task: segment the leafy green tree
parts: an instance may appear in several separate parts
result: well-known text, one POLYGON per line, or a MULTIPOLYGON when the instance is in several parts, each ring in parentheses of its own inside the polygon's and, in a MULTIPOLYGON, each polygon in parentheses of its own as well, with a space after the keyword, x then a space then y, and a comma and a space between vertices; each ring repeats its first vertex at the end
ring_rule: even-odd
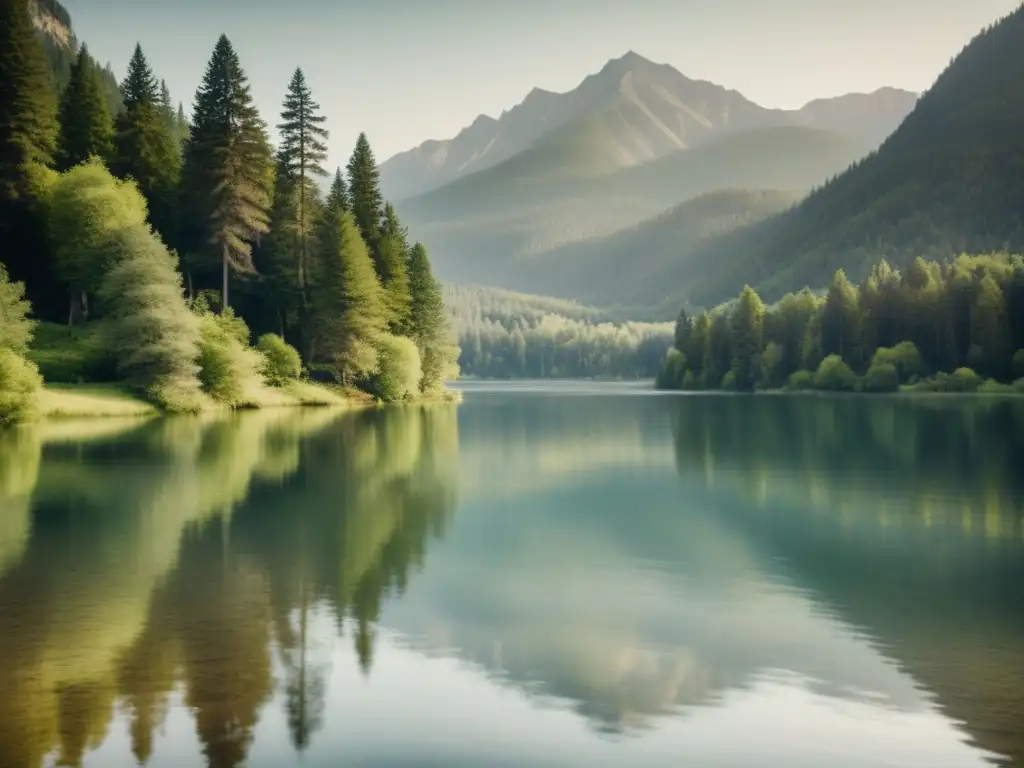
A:
MULTIPOLYGON (((356 224, 371 253, 376 255, 384 218, 383 199, 380 188, 380 173, 366 134, 360 133, 355 148, 347 166, 349 199, 350 209, 356 224)), ((383 280, 383 275, 378 264, 378 277, 383 280)))
POLYGON ((370 379, 369 388, 371 392, 385 402, 397 402, 413 396, 419 392, 420 383, 423 377, 417 348, 409 338, 382 334, 376 339, 377 369, 370 379))
POLYGON ((200 329, 199 378, 204 391, 216 400, 233 407, 244 405, 252 395, 263 383, 264 360, 260 354, 249 346, 249 330, 243 320, 235 315, 231 308, 226 308, 218 315, 212 313, 203 298, 197 300, 193 309, 199 320, 200 329))
POLYGON ((86 161, 93 156, 106 159, 112 152, 113 124, 105 98, 101 90, 94 63, 85 44, 81 45, 76 62, 71 67, 70 80, 61 97, 60 110, 60 134, 58 144, 58 169, 66 170, 86 161))
MULTIPOLYGON (((440 285, 433 276, 427 251, 422 243, 417 242, 409 251, 407 269, 411 294, 410 312, 408 324, 409 335, 417 346, 421 359, 423 376, 419 389, 424 392, 435 390, 441 386, 446 376, 452 374, 459 350, 450 343, 450 332, 440 285)), ((525 368, 525 339, 520 331, 521 348, 517 346, 513 356, 521 360, 521 366, 525 368)))
POLYGON ((971 311, 971 342, 981 350, 980 359, 975 364, 983 374, 1000 376, 1008 373, 1011 352, 1007 311, 1004 294, 1000 286, 991 274, 987 274, 980 281, 971 311))
POLYGON ((22 283, 12 282, 4 265, 0 262, 0 349, 6 349, 18 354, 25 354, 32 339, 35 323, 28 318, 32 306, 25 298, 25 289, 22 283))
POLYGON ((784 364, 784 352, 782 346, 773 341, 768 343, 761 355, 761 366, 759 383, 761 387, 768 389, 780 388, 786 379, 784 364))
POLYGON ((113 177, 99 159, 93 158, 61 175, 50 190, 49 230, 57 275, 71 292, 71 306, 68 322, 73 325, 78 316, 89 319, 89 296, 96 293, 115 255, 113 243, 123 230, 133 228, 146 228, 147 204, 133 181, 119 181, 113 177))
POLYGON ((298 379, 302 372, 302 365, 300 356, 297 350, 276 334, 263 334, 257 342, 257 349, 264 357, 263 374, 264 378, 270 386, 280 387, 293 380, 298 379))
POLYGON ((238 57, 227 37, 222 35, 218 41, 197 94, 191 136, 186 146, 182 183, 184 199, 188 201, 189 221, 182 242, 192 256, 189 265, 213 274, 212 264, 220 264, 221 306, 229 307, 229 277, 232 272, 248 274, 253 272, 252 243, 268 231, 272 161, 266 129, 254 105, 249 84, 238 57))
POLYGON ((406 229, 401 224, 393 207, 388 203, 385 208, 384 223, 378 238, 375 262, 377 275, 384 290, 384 300, 388 314, 390 331, 396 335, 408 335, 413 299, 407 267, 409 249, 406 229))
POLYGON ((38 394, 42 387, 42 379, 35 364, 10 349, 0 347, 0 428, 31 419, 35 415, 38 405, 38 394))
POLYGON ((316 216, 313 204, 316 200, 317 192, 315 178, 329 175, 322 165, 326 158, 328 131, 322 126, 326 119, 320 112, 320 105, 314 101, 302 70, 298 68, 293 74, 284 103, 279 129, 281 140, 278 156, 279 175, 285 178, 296 189, 298 218, 296 233, 299 240, 299 262, 297 271, 300 287, 304 294, 308 289, 308 276, 310 269, 310 256, 308 243, 316 216))
POLYGON ((731 317, 732 345, 732 370, 736 388, 741 391, 754 391, 759 377, 759 358, 763 343, 763 333, 765 306, 756 293, 749 286, 745 286, 740 295, 731 317))
POLYGON ((343 214, 326 217, 320 229, 318 248, 319 258, 313 296, 313 361, 333 366, 345 384, 351 383, 356 377, 373 372, 377 365, 377 340, 386 328, 386 315, 381 288, 377 280, 369 254, 351 215, 343 214))
POLYGON ((348 189, 342 172, 339 167, 336 171, 325 205, 326 210, 330 213, 335 214, 346 212, 350 212, 350 206, 348 189))
POLYGON ((199 320, 189 309, 183 297, 181 277, 177 270, 176 260, 155 234, 142 225, 122 229, 113 246, 112 266, 105 273, 98 294, 107 309, 108 344, 117 357, 119 372, 127 381, 144 391, 158 405, 171 411, 195 411, 202 407, 197 360, 199 354, 200 332, 199 320))
POLYGON ((856 376, 850 368, 840 356, 834 354, 827 357, 822 361, 814 375, 814 387, 821 390, 834 391, 853 391, 856 386, 856 376))
POLYGON ((858 325, 859 319, 857 290, 848 280, 843 270, 839 269, 835 274, 830 284, 826 300, 821 315, 821 342, 822 350, 825 355, 835 354, 846 360, 854 361, 859 343, 858 325))
POLYGON ((115 120, 114 149, 110 164, 111 171, 120 179, 133 178, 148 203, 151 224, 167 243, 173 241, 176 233, 176 213, 175 196, 180 173, 180 152, 173 139, 166 119, 161 110, 158 84, 140 45, 136 45, 122 88, 124 107, 115 120))
POLYGON ((874 361, 871 365, 864 377, 863 386, 864 391, 880 393, 898 391, 900 383, 900 378, 896 366, 888 362, 880 362, 874 361))

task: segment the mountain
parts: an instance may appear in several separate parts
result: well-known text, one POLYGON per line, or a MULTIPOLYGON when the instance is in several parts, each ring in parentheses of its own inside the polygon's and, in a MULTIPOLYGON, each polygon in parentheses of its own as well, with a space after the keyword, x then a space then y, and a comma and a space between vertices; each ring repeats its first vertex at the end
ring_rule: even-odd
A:
POLYGON ((774 190, 725 189, 701 195, 676 206, 650 219, 607 236, 570 244, 546 254, 547 265, 544 271, 544 282, 551 293, 595 305, 612 308, 638 320, 649 316, 665 319, 674 317, 679 307, 658 308, 653 305, 664 297, 664 286, 679 284, 674 273, 678 264, 685 261, 689 253, 709 239, 765 219, 789 208, 799 201, 801 194, 774 190))
MULTIPOLYGON (((549 284, 559 248, 579 241, 606 236, 655 216, 691 198, 725 189, 777 189, 803 194, 866 154, 871 147, 854 139, 818 129, 782 126, 725 133, 689 149, 676 151, 661 158, 594 177, 553 170, 574 167, 586 145, 547 141, 488 169, 456 181, 431 193, 398 203, 399 214, 417 237, 430 244, 436 271, 443 280, 501 286, 534 293, 552 293, 549 284)), ((645 254, 632 252, 628 257, 637 269, 646 269, 645 254)), ((590 279, 581 275, 573 281, 579 285, 590 279)))
MULTIPOLYGON (((73 30, 70 14, 58 0, 27 0, 37 34, 41 42, 47 59, 51 67, 58 92, 62 90, 69 80, 71 64, 77 59, 79 43, 73 30)), ((104 67, 97 62, 95 68, 99 76, 101 87, 112 113, 119 111, 122 104, 122 97, 118 82, 109 64, 104 67)))
POLYGON ((736 92, 712 83, 689 79, 669 65, 653 63, 632 51, 606 63, 600 71, 585 78, 575 90, 560 94, 534 88, 522 102, 496 119, 482 115, 451 140, 429 142, 391 158, 381 166, 381 184, 386 195, 395 200, 412 197, 500 163, 549 139, 560 146, 583 144, 575 156, 596 163, 580 169, 586 175, 645 162, 680 149, 691 148, 725 132, 784 125, 838 130, 877 145, 913 107, 917 95, 895 89, 817 100, 796 111, 765 109, 736 92))
POLYGON ((824 286, 836 269, 842 267, 853 280, 863 279, 871 263, 882 257, 901 267, 917 256, 940 260, 965 251, 1024 250, 1024 71, 1024 10, 1023 6, 975 36, 922 97, 911 114, 879 149, 805 199, 791 211, 703 244, 676 270, 676 284, 665 288, 669 301, 707 306, 734 296, 746 282, 757 289, 767 301, 806 285, 814 288, 824 286))

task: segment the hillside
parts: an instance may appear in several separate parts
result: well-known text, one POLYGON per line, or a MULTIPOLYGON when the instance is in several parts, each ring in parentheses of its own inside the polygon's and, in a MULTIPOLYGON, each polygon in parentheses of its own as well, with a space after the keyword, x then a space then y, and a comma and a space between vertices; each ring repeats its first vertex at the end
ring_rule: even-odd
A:
MULTIPOLYGON (((762 220, 793 206, 801 198, 798 193, 769 190, 726 189, 698 196, 645 221, 604 237, 591 239, 559 248, 545 255, 544 280, 550 292, 599 306, 616 307, 634 317, 659 316, 654 304, 665 296, 663 286, 677 284, 674 272, 697 246, 709 239, 762 220)), ((662 308, 660 315, 664 320, 673 318, 679 307, 662 308)))
MULTIPOLYGON (((551 170, 558 165, 546 143, 491 168, 397 206, 404 221, 431 246, 439 276, 447 280, 512 287, 533 292, 550 293, 550 253, 561 247, 587 239, 603 237, 657 215, 682 202, 707 193, 731 188, 778 189, 804 194, 867 153, 870 146, 824 130, 785 126, 725 134, 691 149, 677 151, 659 159, 594 178, 555 176, 551 170)), ((564 168, 579 154, 569 151, 561 156, 564 168)))
POLYGON ((521 103, 496 118, 482 115, 451 140, 429 142, 391 158, 381 166, 382 187, 389 198, 397 200, 413 197, 495 166, 526 151, 532 154, 524 169, 542 169, 545 176, 562 175, 584 178, 653 160, 681 149, 692 148, 730 132, 785 125, 836 130, 874 146, 891 132, 912 107, 917 95, 893 89, 818 100, 797 111, 766 109, 735 91, 704 81, 691 80, 669 65, 654 63, 631 51, 606 63, 600 71, 585 78, 578 87, 562 95, 534 88, 521 103))
POLYGON ((836 269, 842 267, 854 281, 862 279, 870 265, 881 256, 900 267, 918 255, 942 260, 961 252, 983 252, 995 249, 1024 250, 1024 88, 1024 11, 1022 7, 975 37, 943 72, 894 134, 874 153, 813 194, 788 213, 712 241, 698 249, 675 276, 676 282, 667 292, 671 302, 709 305, 732 296, 748 282, 768 301, 801 286, 822 287, 836 269))

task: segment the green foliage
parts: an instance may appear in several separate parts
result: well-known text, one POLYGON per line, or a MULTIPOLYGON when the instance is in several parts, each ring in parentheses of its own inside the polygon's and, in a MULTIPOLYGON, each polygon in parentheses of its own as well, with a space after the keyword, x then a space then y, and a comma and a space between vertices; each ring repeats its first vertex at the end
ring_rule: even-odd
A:
POLYGON ((280 387, 291 381, 299 378, 302 372, 302 365, 299 353, 279 336, 275 334, 263 334, 257 342, 257 350, 263 355, 264 361, 262 369, 263 377, 270 386, 280 387))
POLYGON ((344 214, 325 217, 320 229, 318 246, 319 260, 312 299, 313 311, 314 362, 332 365, 345 383, 359 376, 373 372, 377 364, 377 338, 386 328, 386 317, 381 288, 377 280, 369 254, 351 215, 344 214))
POLYGON ((775 389, 783 386, 784 356, 783 346, 773 341, 768 343, 761 355, 761 366, 759 384, 763 389, 775 389))
POLYGON ((898 383, 906 383, 922 374, 922 362, 920 354, 916 346, 911 342, 902 342, 894 347, 877 349, 872 359, 871 367, 888 364, 892 365, 898 376, 898 383))
POLYGON ((656 387, 660 389, 681 389, 686 370, 686 355, 675 348, 671 348, 667 353, 658 372, 656 379, 656 387))
POLYGON ((850 368, 839 355, 829 355, 822 361, 814 375, 814 389, 830 391, 853 391, 856 387, 856 376, 850 368))
POLYGON ((11 282, 5 266, 0 262, 0 349, 6 349, 18 354, 24 354, 32 340, 35 324, 29 317, 31 306, 24 298, 24 287, 22 283, 11 282))
POLYGON ((110 164, 111 171, 121 179, 133 178, 147 202, 153 227, 166 240, 171 240, 176 233, 175 198, 180 172, 180 151, 173 138, 160 106, 158 84, 141 48, 138 44, 135 49, 122 87, 124 107, 115 120, 114 149, 110 164))
POLYGON ((423 392, 439 389, 444 381, 457 373, 456 363, 460 351, 450 340, 451 333, 446 315, 441 286, 433 276, 429 258, 425 247, 417 242, 409 251, 406 267, 411 301, 408 322, 409 335, 416 344, 422 360, 423 378, 420 387, 423 392))
POLYGON ((27 357, 36 364, 46 383, 77 383, 84 382, 107 383, 117 381, 117 362, 109 349, 103 320, 73 326, 40 322, 27 357))
POLYGON ((723 376, 719 388, 725 391, 734 391, 738 390, 738 380, 735 371, 730 370, 723 376))
POLYGON ((169 410, 180 411, 198 410, 202 405, 196 360, 199 353, 200 331, 199 320, 189 309, 182 295, 181 278, 176 269, 176 261, 154 234, 142 226, 123 229, 114 240, 112 263, 102 280, 98 293, 107 310, 107 337, 111 351, 118 359, 118 371, 128 382, 145 391, 156 404, 169 410))
POLYGON ((398 402, 412 397, 419 393, 422 372, 419 354, 415 345, 409 338, 383 334, 376 339, 377 369, 368 380, 368 391, 385 402, 398 402))
POLYGON ((1018 379, 1024 378, 1024 349, 1018 349, 1014 354, 1012 360, 1013 375, 1018 379))
POLYGON ((228 280, 231 272, 245 274, 253 272, 252 241, 268 231, 272 157, 265 126, 254 105, 249 84, 238 57, 226 36, 222 35, 217 43, 196 97, 191 136, 185 147, 182 175, 182 193, 186 224, 182 233, 183 247, 189 255, 189 268, 220 279, 223 306, 229 306, 228 280))
POLYGON ((98 159, 93 159, 62 174, 52 187, 50 196, 49 227, 57 274, 74 293, 94 293, 114 257, 113 242, 125 229, 146 228, 146 203, 133 181, 117 181, 98 159))
POLYGON ((325 205, 326 212, 336 215, 345 212, 350 212, 350 205, 348 189, 342 172, 339 167, 336 171, 325 205))
POLYGON ((42 385, 42 378, 34 364, 8 348, 0 348, 0 428, 32 418, 38 410, 38 398, 42 385))
POLYGON ((753 391, 759 378, 760 354, 763 344, 763 332, 765 307, 758 296, 749 286, 745 286, 730 317, 732 336, 732 387, 742 391, 753 391))
POLYGON ((261 386, 263 380, 264 358, 249 346, 249 331, 242 319, 234 315, 230 307, 218 315, 213 314, 202 301, 198 301, 194 308, 199 324, 201 334, 199 362, 199 379, 205 392, 216 400, 233 407, 246 404, 250 394, 261 386))
POLYGON ((380 177, 379 170, 366 134, 361 132, 347 166, 349 205, 356 225, 371 253, 376 254, 384 216, 384 207, 380 187, 380 177))
POLYGON ((112 153, 113 124, 106 100, 102 92, 94 62, 83 43, 70 72, 70 81, 62 93, 60 105, 60 131, 58 143, 58 169, 66 170, 86 161, 91 157, 107 158, 112 153))
POLYGON ((384 291, 384 300, 391 332, 397 335, 404 335, 408 333, 412 309, 412 299, 409 276, 407 270, 407 259, 409 252, 407 232, 401 224, 392 206, 388 203, 385 208, 384 223, 378 239, 374 256, 375 269, 384 291))
POLYGON ((862 382, 863 391, 879 393, 898 391, 900 384, 900 375, 896 366, 890 362, 879 362, 876 354, 876 359, 869 368, 862 382))
POLYGON ((790 390, 799 391, 809 390, 815 388, 815 377, 814 373, 804 370, 799 370, 792 373, 788 378, 786 387, 790 390))

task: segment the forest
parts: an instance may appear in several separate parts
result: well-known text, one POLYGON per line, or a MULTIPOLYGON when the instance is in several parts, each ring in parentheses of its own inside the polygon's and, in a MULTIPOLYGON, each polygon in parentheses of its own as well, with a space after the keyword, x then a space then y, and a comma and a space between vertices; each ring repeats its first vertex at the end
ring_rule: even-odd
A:
POLYGON ((734 301, 691 317, 683 310, 677 319, 673 344, 658 374, 658 386, 665 389, 700 390, 814 389, 834 391, 891 392, 906 386, 925 391, 968 392, 1024 392, 1024 257, 1001 254, 962 256, 944 265, 917 258, 902 273, 881 259, 859 286, 852 284, 841 269, 836 272, 823 298, 806 289, 786 296, 769 308, 748 285, 734 301))
POLYGON ((651 379, 656 375, 661 362, 673 341, 672 323, 617 322, 600 310, 570 301, 487 288, 445 286, 444 297, 452 325, 458 336, 461 353, 458 363, 462 374, 492 379, 539 378, 651 379))
POLYGON ((295 69, 283 98, 276 148, 254 103, 242 64, 226 35, 219 38, 196 94, 190 122, 150 67, 141 46, 136 47, 114 105, 105 88, 106 76, 82 44, 61 88, 63 64, 45 53, 26 0, 1 0, 0 5, 0 349, 0 423, 27 418, 36 411, 42 383, 114 383, 169 411, 198 411, 210 405, 258 406, 284 389, 300 401, 330 400, 319 385, 361 390, 382 401, 407 400, 440 391, 445 380, 457 375, 457 350, 448 328, 440 287, 423 244, 414 241, 380 191, 378 166, 365 133, 360 135, 346 168, 330 173, 323 167, 330 133, 301 69, 295 69))

